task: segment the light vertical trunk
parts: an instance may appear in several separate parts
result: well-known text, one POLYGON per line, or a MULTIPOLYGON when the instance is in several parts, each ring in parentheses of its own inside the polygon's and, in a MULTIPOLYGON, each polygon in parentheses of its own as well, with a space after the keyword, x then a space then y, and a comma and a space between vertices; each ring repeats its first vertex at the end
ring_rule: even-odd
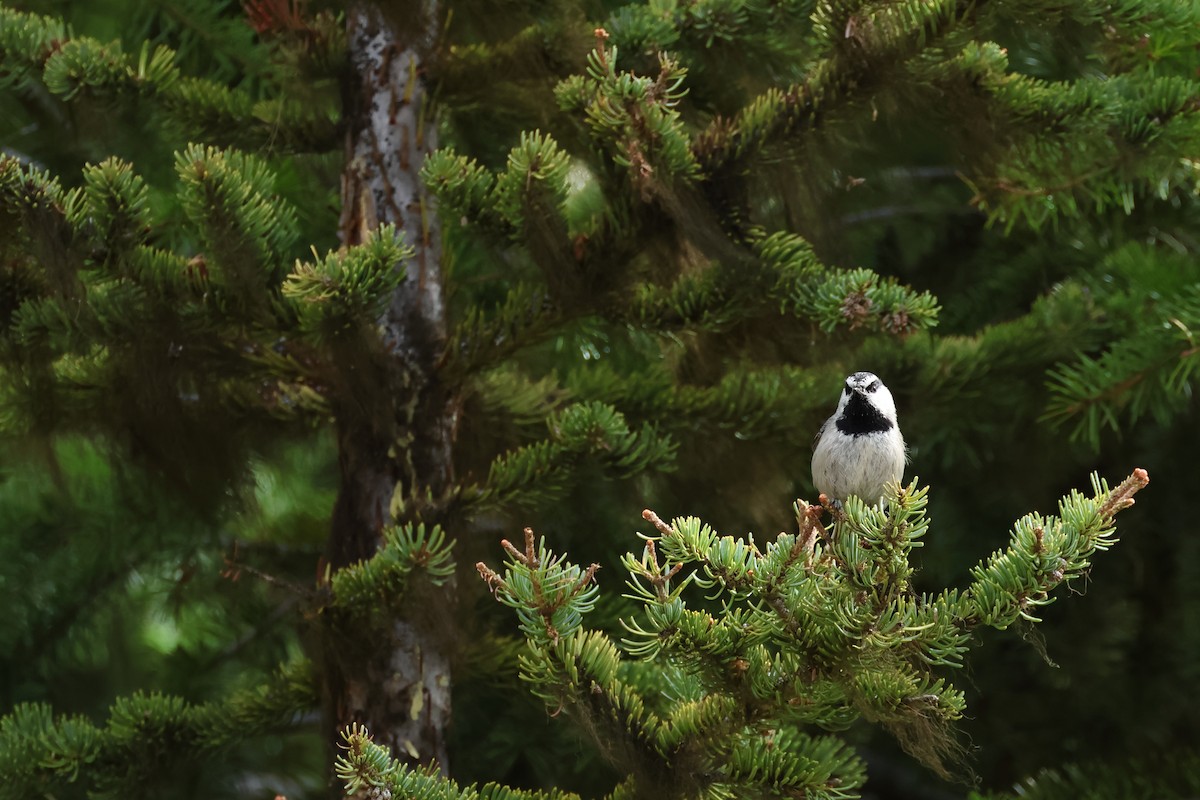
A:
MULTIPOLYGON (((454 399, 439 383, 435 365, 446 338, 439 231, 430 200, 418 176, 424 158, 436 145, 436 133, 422 75, 435 32, 432 3, 417 4, 400 24, 372 4, 352 7, 347 17, 349 62, 344 90, 347 145, 342 190, 341 240, 347 245, 357 244, 381 224, 394 224, 417 253, 407 265, 407 275, 381 321, 383 349, 367 354, 348 346, 338 357, 337 418, 341 482, 327 555, 333 569, 369 557, 380 547, 382 529, 393 519, 441 522, 445 495, 453 481, 451 450, 456 420, 454 399)), ((437 762, 446 770, 446 733, 450 711, 450 614, 454 587, 435 588, 417 579, 406 597, 403 613, 388 625, 365 631, 338 629, 336 622, 325 626, 326 712, 334 732, 353 722, 364 723, 379 743, 410 764, 437 762)))

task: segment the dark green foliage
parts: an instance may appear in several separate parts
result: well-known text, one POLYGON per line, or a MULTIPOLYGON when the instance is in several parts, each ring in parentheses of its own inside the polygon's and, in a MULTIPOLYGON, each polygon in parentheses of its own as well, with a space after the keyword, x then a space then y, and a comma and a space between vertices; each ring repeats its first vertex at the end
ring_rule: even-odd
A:
MULTIPOLYGON (((332 367, 319 353, 289 340, 311 337, 318 348, 352 330, 361 342, 379 338, 369 322, 404 275, 397 265, 411 254, 392 229, 381 229, 360 247, 288 268, 296 246, 296 216, 290 205, 273 191, 274 175, 261 160, 241 152, 194 145, 176 155, 181 207, 192 246, 180 254, 156 245, 145 183, 125 163, 112 159, 85 169, 83 186, 65 191, 56 180, 7 156, 0 158, 0 187, 7 211, 19 222, 17 244, 48 255, 42 286, 14 290, 27 292, 13 311, 8 336, 26 352, 9 351, 7 369, 18 386, 40 380, 58 409, 55 425, 114 423, 118 434, 129 426, 155 438, 192 439, 219 417, 233 423, 265 415, 282 419, 314 420, 328 413, 319 389, 332 367), (114 396, 93 396, 92 390, 145 370, 153 363, 163 384, 148 387, 131 380, 114 396), (95 403, 115 403, 126 408, 117 418, 94 417, 95 403)), ((19 394, 7 408, 10 429, 37 429, 37 407, 22 412, 19 394)), ((7 273, 18 287, 27 272, 22 269, 7 273)))
POLYGON ((361 247, 345 252, 332 252, 312 263, 298 261, 282 288, 282 294, 297 306, 303 330, 317 337, 335 338, 351 328, 361 327, 365 320, 372 320, 380 314, 390 294, 404 280, 404 270, 395 266, 412 257, 412 248, 406 247, 393 227, 384 226, 371 234, 361 247))
MULTIPOLYGON (((1199 208, 1197 6, 1168 0, 878 0, 442 4, 434 51, 418 76, 433 88, 442 144, 420 170, 438 205, 421 208, 424 235, 441 223, 448 315, 445 347, 427 358, 457 417, 442 525, 397 520, 375 556, 335 571, 319 560, 333 503, 322 483, 344 452, 282 450, 373 408, 416 409, 407 382, 371 382, 394 345, 378 322, 418 274, 413 255, 427 244, 384 225, 353 247, 337 247, 349 4, 110 0, 75 5, 45 1, 0 7, 0 428, 8 477, 0 502, 7 529, 0 589, 11 612, 0 749, 7 792, 244 796, 316 793, 311 653, 327 627, 364 649, 425 584, 459 588, 459 718, 450 776, 502 781, 478 788, 400 767, 360 729, 349 730, 338 774, 352 790, 435 797, 853 796, 890 773, 915 776, 920 797, 948 790, 864 726, 875 722, 928 765, 956 768, 957 727, 978 747, 969 764, 989 791, 1050 767, 1164 750, 1161 782, 1145 759, 1090 777, 1067 767, 1045 772, 1022 792, 1082 796, 1104 782, 1116 798, 1183 785, 1192 757, 1173 748, 1197 734, 1174 695, 1195 678, 1198 540, 1189 523, 1199 208), (913 463, 933 491, 906 489, 889 515, 856 504, 821 542, 778 532, 795 497, 810 496, 808 445, 847 371, 875 370, 896 393, 913 463), (628 549, 629 511, 648 504, 691 516, 655 534, 654 549, 624 558, 630 594, 595 590, 592 571, 533 547, 490 586, 517 613, 529 650, 463 569, 527 524, 606 576, 628 549), (1153 522, 1134 514, 1126 540, 1071 603, 1047 607, 1054 586, 1089 575, 1091 554, 1111 542, 1103 502, 1069 493, 1087 471, 1124 472, 1139 463, 1156 473, 1153 522), (982 628, 1024 630, 1038 618, 1057 669, 982 628), (195 759, 258 781, 157 782, 195 759), (105 456, 62 469, 64 433, 101 441, 105 456), (79 504, 78 473, 105 474, 123 489, 79 504), (289 785, 278 726, 308 767, 289 785), (175 631, 154 651, 156 609, 170 607, 175 631), (1055 517, 1032 512, 999 540, 1009 520, 1068 495, 1055 517), (981 643, 960 689, 946 678, 981 643), (102 688, 87 698, 68 690, 75 675, 102 688), (563 738, 559 711, 583 734, 563 738), (555 719, 527 701, 530 684, 555 719), (925 501, 939 524, 925 538, 925 501), (755 528, 758 540, 715 534, 755 528)), ((419 19, 411 3, 382 3, 393 20, 419 19)), ((412 440, 398 434, 385 455, 405 464, 412 440)))
POLYGON ((513 503, 535 505, 544 504, 561 496, 575 472, 576 465, 581 456, 592 455, 617 477, 640 473, 650 467, 664 468, 670 465, 675 447, 669 438, 660 436, 648 425, 637 431, 630 430, 622 414, 611 407, 599 402, 571 404, 548 418, 550 438, 506 453, 493 462, 484 488, 473 490, 468 487, 466 501, 470 508, 508 505, 513 503))
POLYGON ((100 729, 82 716, 53 718, 51 708, 41 704, 17 706, 0 724, 0 768, 5 776, 0 796, 18 798, 53 793, 57 784, 83 782, 93 797, 128 797, 129 787, 150 782, 163 783, 175 758, 193 759, 234 746, 245 739, 291 719, 297 710, 316 701, 316 688, 307 664, 299 664, 282 671, 272 683, 234 694, 222 702, 193 707, 178 697, 137 694, 114 701, 106 727, 100 729))
POLYGON ((488 784, 479 788, 461 787, 434 774, 398 770, 393 764, 386 749, 374 744, 364 732, 356 728, 344 735, 344 754, 339 758, 337 770, 339 778, 344 781, 350 794, 383 790, 404 796, 426 798, 430 800, 570 800, 578 795, 555 791, 542 792, 513 790, 494 784, 488 784))
POLYGON ((1123 336, 1100 355, 1084 357, 1056 368, 1050 375, 1052 398, 1045 415, 1050 421, 1071 423, 1073 435, 1098 446, 1104 427, 1118 432, 1121 415, 1133 422, 1148 414, 1165 423, 1184 406, 1198 358, 1190 327, 1200 321, 1200 303, 1190 258, 1132 243, 1112 253, 1102 265, 1106 280, 1115 284, 1106 304, 1114 325, 1122 330, 1123 336))
MULTIPOLYGON (((39 75, 49 92, 70 101, 82 94, 95 99, 111 99, 123 93, 140 95, 158 106, 188 135, 218 144, 304 151, 331 147, 334 142, 334 124, 328 112, 301 102, 256 100, 250 93, 201 78, 183 76, 175 63, 175 52, 164 46, 151 48, 148 41, 137 58, 123 53, 120 42, 105 43, 85 37, 67 39, 65 28, 59 20, 0 8, 0 29, 4 30, 0 51, 10 83, 22 88, 39 75)), ((324 77, 332 79, 343 43, 340 28, 326 21, 309 41, 316 54, 308 63, 325 64, 330 71, 324 77)))
POLYGON ((375 613, 386 619, 391 604, 402 602, 404 589, 413 570, 418 568, 436 583, 443 583, 454 574, 454 566, 450 550, 451 545, 442 529, 435 526, 428 529, 422 524, 409 525, 387 529, 384 534, 384 544, 375 556, 370 559, 340 570, 331 576, 330 583, 334 606, 352 613, 375 613))
POLYGON ((1178 759, 1153 757, 1131 763, 1125 762, 1066 766, 1058 769, 1046 770, 1021 782, 1014 793, 982 795, 972 793, 969 800, 1006 800, 1017 797, 1033 800, 1074 800, 1079 797, 1088 800, 1138 800, 1151 797, 1166 800, 1186 800, 1200 791, 1200 758, 1193 752, 1185 751, 1178 759))

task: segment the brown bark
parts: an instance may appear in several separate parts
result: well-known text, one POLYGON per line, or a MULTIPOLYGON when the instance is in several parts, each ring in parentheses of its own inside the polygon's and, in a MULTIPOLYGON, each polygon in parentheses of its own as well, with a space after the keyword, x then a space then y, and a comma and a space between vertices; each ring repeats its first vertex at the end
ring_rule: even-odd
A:
MULTIPOLYGON (((418 177, 425 155, 436 146, 436 133, 427 104, 422 65, 433 43, 433 8, 426 2, 420 13, 408 15, 402 30, 373 5, 357 5, 347 13, 349 66, 344 89, 347 145, 342 191, 341 239, 346 246, 358 243, 381 224, 394 223, 417 253, 406 265, 407 274, 380 322, 384 342, 372 352, 361 344, 371 337, 346 342, 336 357, 336 409, 341 480, 327 556, 332 569, 370 557, 380 546, 382 529, 394 519, 441 522, 445 497, 453 481, 451 450, 456 418, 454 398, 438 381, 435 364, 445 342, 445 325, 439 236, 430 201, 418 177)), ((454 587, 438 589, 415 579, 398 617, 365 630, 344 619, 325 620, 326 712, 332 734, 354 721, 366 726, 379 743, 410 764, 436 762, 446 767, 445 733, 450 714, 450 613, 454 587)))

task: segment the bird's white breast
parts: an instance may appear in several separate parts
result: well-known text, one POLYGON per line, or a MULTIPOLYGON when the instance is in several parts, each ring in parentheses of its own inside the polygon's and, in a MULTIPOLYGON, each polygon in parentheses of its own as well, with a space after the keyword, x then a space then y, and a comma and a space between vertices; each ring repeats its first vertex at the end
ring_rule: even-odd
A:
POLYGON ((832 499, 844 500, 850 496, 856 496, 870 504, 877 503, 883 495, 884 488, 888 481, 901 481, 905 462, 905 444, 897 425, 886 431, 869 433, 856 436, 828 435, 835 421, 831 418, 827 424, 826 434, 820 437, 813 455, 812 466, 813 481, 817 489, 832 499))

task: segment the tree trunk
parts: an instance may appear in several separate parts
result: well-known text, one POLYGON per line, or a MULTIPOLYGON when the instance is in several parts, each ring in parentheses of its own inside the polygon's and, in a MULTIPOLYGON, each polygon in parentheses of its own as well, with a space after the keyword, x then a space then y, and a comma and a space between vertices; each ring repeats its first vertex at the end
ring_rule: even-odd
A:
MULTIPOLYGON (((371 353, 349 342, 336 357, 339 384, 335 389, 341 483, 334 513, 327 558, 333 569, 371 557, 380 546, 382 529, 393 521, 441 522, 445 495, 454 482, 451 453, 456 417, 454 398, 439 384, 435 364, 446 340, 439 234, 430 200, 418 178, 425 155, 436 146, 436 133, 422 78, 424 61, 433 46, 435 16, 431 2, 407 10, 402 27, 373 5, 357 5, 347 13, 349 65, 344 88, 347 148, 342 187, 341 241, 356 245, 381 224, 393 223, 417 253, 407 264, 407 275, 382 319, 383 347, 371 353)), ((355 721, 366 726, 375 739, 411 764, 437 762, 446 770, 446 731, 450 710, 450 618, 454 587, 438 589, 417 579, 406 595, 403 615, 384 626, 349 630, 333 621, 325 628, 326 712, 333 734, 355 721)))

